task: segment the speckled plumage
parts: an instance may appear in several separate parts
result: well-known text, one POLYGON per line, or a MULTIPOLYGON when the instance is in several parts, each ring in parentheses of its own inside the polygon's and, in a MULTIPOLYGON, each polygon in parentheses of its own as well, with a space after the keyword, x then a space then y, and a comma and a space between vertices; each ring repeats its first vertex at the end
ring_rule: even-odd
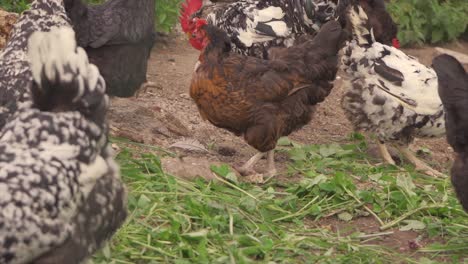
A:
MULTIPOLYGON (((48 33, 20 34, 19 29, 29 30, 23 26, 34 24, 23 19, 18 28, 13 43, 22 48, 16 57, 26 69, 22 69, 20 75, 9 75, 17 80, 14 85, 24 84, 23 90, 30 88, 32 93, 26 97, 30 103, 20 105, 0 131, 0 263, 80 263, 97 250, 116 230, 126 218, 126 191, 120 179, 118 167, 112 158, 111 150, 107 143, 107 126, 105 119, 109 99, 105 94, 105 83, 97 68, 89 63, 85 52, 81 48, 77 49, 73 32, 61 16, 49 21, 43 17, 47 12, 34 10, 25 14, 36 13, 38 21, 43 21, 43 30, 52 30, 48 33), (30 43, 26 46, 27 36, 30 43), (60 29, 53 28, 62 25, 60 29)), ((60 1, 36 1, 31 8, 51 8, 63 11, 60 1)))
POLYGON ((436 137, 444 135, 445 131, 444 111, 437 90, 437 76, 433 69, 422 64, 415 58, 409 56, 395 48, 374 41, 371 32, 367 30, 365 23, 359 26, 359 20, 366 21, 366 17, 361 8, 358 13, 354 13, 355 25, 354 32, 361 32, 344 48, 343 67, 349 78, 344 84, 348 89, 342 100, 342 105, 348 118, 354 125, 356 129, 373 132, 377 134, 381 142, 391 141, 403 145, 407 145, 412 142, 414 137, 436 137))
MULTIPOLYGON (((207 15, 207 21, 225 31, 231 38, 233 51, 244 55, 255 56, 261 58, 268 58, 268 49, 272 47, 289 47, 293 45, 296 38, 304 34, 314 34, 320 29, 321 25, 334 18, 338 0, 241 0, 222 7, 217 9, 207 15)), ((202 11, 197 15, 202 15, 202 11)))
POLYGON ((31 8, 23 13, 15 26, 7 44, 0 56, 0 128, 2 128, 7 120, 16 110, 21 103, 29 103, 30 101, 28 90, 32 79, 29 64, 26 57, 27 45, 27 40, 32 33, 38 31, 48 31, 53 26, 57 26, 70 25, 64 10, 63 4, 61 0, 36 0, 31 4, 31 8))

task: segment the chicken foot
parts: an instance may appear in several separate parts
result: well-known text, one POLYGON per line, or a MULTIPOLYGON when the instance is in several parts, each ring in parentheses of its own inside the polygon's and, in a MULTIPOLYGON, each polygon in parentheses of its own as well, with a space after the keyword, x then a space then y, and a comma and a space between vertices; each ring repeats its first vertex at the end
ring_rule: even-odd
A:
POLYGON ((426 174, 430 176, 439 177, 447 177, 446 175, 432 168, 426 163, 415 156, 408 148, 409 147, 397 147, 399 150, 403 155, 405 157, 414 165, 417 171, 421 171, 426 174))
POLYGON ((243 166, 238 169, 239 172, 243 175, 251 174, 253 170, 253 166, 263 157, 265 153, 259 152, 258 153, 251 157, 243 166))
POLYGON ((247 180, 251 182, 262 183, 265 176, 268 178, 274 176, 277 172, 274 159, 274 149, 265 153, 261 152, 257 153, 252 157, 241 167, 237 169, 241 175, 246 176, 247 180), (266 153, 267 157, 267 171, 262 174, 256 172, 253 168, 254 166, 266 153))

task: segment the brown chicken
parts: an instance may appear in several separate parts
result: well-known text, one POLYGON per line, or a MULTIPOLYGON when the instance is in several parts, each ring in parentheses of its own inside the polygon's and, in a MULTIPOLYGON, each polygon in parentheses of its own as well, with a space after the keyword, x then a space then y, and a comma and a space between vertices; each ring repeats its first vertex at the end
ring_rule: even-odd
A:
POLYGON ((333 86, 332 82, 336 76, 338 59, 337 54, 346 36, 339 23, 335 21, 327 23, 314 38, 302 38, 303 42, 288 48, 279 48, 271 50, 270 59, 266 60, 242 55, 230 52, 230 40, 226 33, 202 20, 198 20, 194 34, 204 46, 191 81, 190 94, 197 106, 202 117, 208 120, 215 126, 226 129, 238 135, 243 135, 248 144, 257 149, 259 153, 255 155, 244 165, 238 169, 241 174, 251 176, 252 181, 262 181, 264 175, 255 173, 253 166, 267 152, 267 171, 265 176, 271 177, 277 173, 274 162, 274 150, 278 139, 289 134, 305 125, 311 120, 315 105, 323 101, 330 92, 333 86))

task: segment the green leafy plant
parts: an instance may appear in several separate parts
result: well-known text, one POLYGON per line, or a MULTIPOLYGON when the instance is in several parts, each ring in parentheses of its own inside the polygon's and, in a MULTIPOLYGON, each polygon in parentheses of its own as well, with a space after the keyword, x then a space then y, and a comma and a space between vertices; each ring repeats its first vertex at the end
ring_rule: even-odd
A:
POLYGON ((393 0, 388 6, 388 10, 399 26, 399 31, 398 36, 403 46, 404 45, 431 43, 435 43, 453 41, 467 31, 468 21, 468 1, 462 0, 393 0))
POLYGON ((177 22, 180 6, 181 0, 156 0, 156 26, 158 31, 169 32, 177 22))
POLYGON ((29 7, 30 1, 26 0, 0 0, 0 8, 1 8, 9 12, 12 12, 19 13, 25 10, 29 7))
MULTIPOLYGON (((468 257, 468 219, 453 194, 449 179, 425 178, 411 169, 405 170, 386 165, 372 165, 362 136, 355 133, 352 144, 301 145, 283 138, 280 150, 288 153, 290 159, 288 172, 292 176, 299 176, 302 180, 293 182, 286 177, 272 179, 261 186, 245 183, 237 179, 230 167, 225 165, 210 167, 217 176, 216 181, 208 182, 200 179, 189 181, 169 175, 162 166, 159 157, 152 154, 136 155, 127 149, 129 142, 111 140, 125 150, 117 156, 123 178, 129 189, 129 216, 126 223, 113 238, 109 245, 93 258, 94 264, 115 263, 329 263, 461 263, 468 257), (387 243, 378 244, 380 239, 392 233, 415 231, 423 240, 423 247, 418 251, 403 253, 387 243), (364 218, 382 228, 374 231, 354 229, 364 218), (350 228, 352 232, 335 231, 326 227, 334 224, 336 220, 350 228)), ((139 154, 143 148, 162 155, 166 152, 153 146, 137 144, 139 154)))

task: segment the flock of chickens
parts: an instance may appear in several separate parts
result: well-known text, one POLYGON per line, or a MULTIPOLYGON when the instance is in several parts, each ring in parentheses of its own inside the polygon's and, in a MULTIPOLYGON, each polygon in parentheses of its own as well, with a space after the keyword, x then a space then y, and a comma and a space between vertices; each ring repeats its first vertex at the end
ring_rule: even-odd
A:
POLYGON ((387 11, 383 0, 266 0, 216 1, 186 0, 181 11, 180 23, 192 46, 201 51, 191 80, 190 94, 197 106, 202 117, 218 127, 226 129, 244 138, 247 143, 259 151, 237 171, 258 181, 275 175, 274 150, 279 138, 301 128, 310 121, 317 104, 324 101, 332 89, 339 68, 343 69, 346 92, 342 99, 341 105, 356 130, 371 132, 377 137, 380 153, 385 162, 395 164, 385 144, 395 144, 403 156, 414 165, 416 169, 432 176, 443 176, 413 154, 407 147, 416 138, 440 137, 447 133, 448 141, 459 154, 452 170, 452 182, 463 205, 468 211, 468 176, 464 177, 466 151, 463 147, 467 138, 463 130, 464 105, 468 95, 468 87, 465 70, 456 59, 448 55, 442 55, 434 59, 433 68, 423 65, 415 58, 407 55, 399 49, 396 25, 387 11), (256 173, 253 167, 265 154, 267 158, 267 171, 263 174, 256 173))
MULTIPOLYGON (((447 134, 447 140, 458 154, 452 169, 452 183, 463 206, 468 211, 468 117, 468 76, 462 65, 450 55, 442 55, 434 59, 433 68, 427 67, 398 49, 397 28, 387 11, 383 0, 242 0, 229 3, 204 3, 200 0, 186 0, 181 11, 180 23, 192 46, 201 51, 190 85, 190 93, 202 117, 216 126, 240 135, 259 152, 238 169, 240 173, 258 181, 275 175, 274 150, 279 137, 287 136, 310 122, 316 108, 331 92, 339 67, 343 68, 347 92, 342 99, 342 106, 355 129, 376 133, 383 160, 395 164, 384 143, 396 144, 404 156, 420 170, 437 177, 440 173, 418 159, 407 148, 415 137, 435 137, 447 134), (267 171, 262 175, 252 168, 265 154, 267 158, 267 171)), ((155 39, 154 16, 155 0, 110 0, 99 6, 88 6, 80 0, 35 0, 17 21, 0 56, 0 263, 81 263, 92 255, 122 224, 126 217, 126 192, 108 142, 108 128, 106 117, 110 95, 126 97, 133 95, 140 86, 153 85, 146 80, 147 61, 155 39)))

